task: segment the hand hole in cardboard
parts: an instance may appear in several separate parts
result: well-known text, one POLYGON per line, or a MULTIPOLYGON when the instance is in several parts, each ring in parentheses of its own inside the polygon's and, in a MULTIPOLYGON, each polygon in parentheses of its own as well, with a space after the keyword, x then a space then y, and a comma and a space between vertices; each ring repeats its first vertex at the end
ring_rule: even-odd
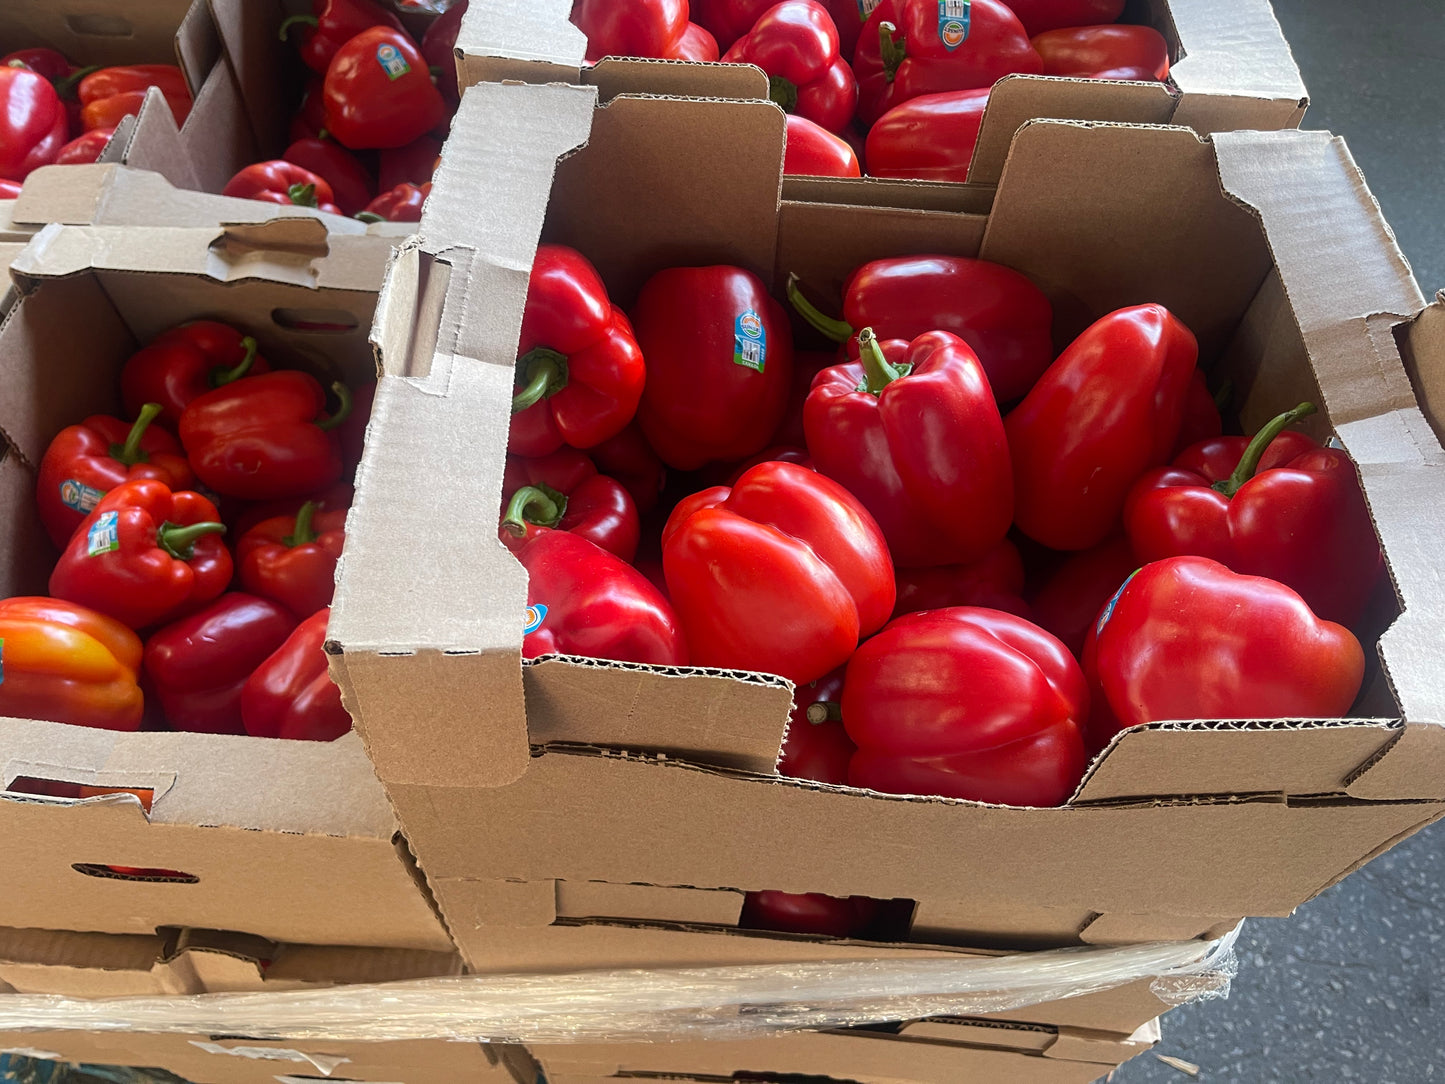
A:
POLYGON ((195 884, 199 882, 199 877, 187 872, 158 868, 123 866, 93 863, 72 863, 72 869, 86 876, 101 879, 135 881, 150 883, 195 884))
POLYGON ((67 29, 78 36, 111 37, 134 37, 134 26, 130 21, 118 15, 95 13, 66 16, 67 29))
POLYGON ((79 800, 118 794, 134 795, 146 813, 150 812, 154 796, 153 789, 145 788, 104 787, 26 775, 16 777, 6 788, 6 792, 69 800, 79 800))
POLYGON ((338 309, 275 308, 271 314, 273 322, 282 328, 293 331, 328 334, 340 334, 355 331, 359 325, 359 320, 355 314, 338 309))

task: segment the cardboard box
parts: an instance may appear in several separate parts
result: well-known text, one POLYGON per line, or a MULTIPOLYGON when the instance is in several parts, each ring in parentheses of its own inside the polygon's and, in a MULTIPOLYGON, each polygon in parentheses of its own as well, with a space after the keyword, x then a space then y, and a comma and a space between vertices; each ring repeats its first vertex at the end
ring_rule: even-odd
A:
POLYGON ((1445 508, 1445 456, 1411 386, 1431 408, 1445 400, 1445 305, 1428 308, 1344 144, 1324 132, 1230 133, 1203 139, 1181 128, 1034 121, 1019 132, 993 202, 969 211, 929 209, 952 197, 930 186, 882 187, 879 204, 779 199, 783 115, 772 103, 617 96, 599 106, 592 87, 478 84, 465 95, 417 244, 401 249, 379 304, 374 337, 385 368, 332 616, 333 672, 464 958, 484 959, 489 933, 485 912, 495 881, 558 881, 911 898, 917 927, 950 930, 969 943, 1113 943, 1194 937, 1244 915, 1283 915, 1445 812, 1445 691, 1438 653, 1445 589, 1434 568, 1445 508), (931 251, 985 256, 1032 274, 1054 301, 1058 342, 1122 304, 1163 301, 1199 335, 1204 362, 1235 383, 1246 429, 1305 398, 1322 405, 1313 433, 1334 433, 1357 462, 1396 588, 1383 590, 1366 691, 1352 719, 1170 722, 1132 729, 1116 738, 1063 809, 1018 809, 886 795, 767 776, 791 698, 779 680, 553 659, 520 665, 524 573, 492 538, 526 276, 539 236, 586 251, 625 308, 648 273, 673 263, 740 262, 778 284, 794 271, 826 307, 853 266, 873 257, 931 251), (434 525, 419 554, 414 522, 434 525), (393 603, 381 612, 368 602, 385 589, 393 603))
MULTIPOLYGON (((1306 89, 1268 0, 1132 0, 1124 21, 1154 26, 1169 42, 1172 66, 1169 84, 1109 82, 1017 75, 1004 78, 993 89, 970 170, 970 182, 997 183, 1014 132, 1032 117, 1176 124, 1191 127, 1202 134, 1241 129, 1273 130, 1298 127, 1309 103, 1306 89)), ((741 66, 661 61, 602 61, 595 74, 584 69, 585 35, 567 20, 572 4, 564 0, 497 0, 468 9, 458 38, 456 56, 462 85, 504 80, 589 82, 615 66, 626 72, 634 92, 707 96, 743 76, 741 66)), ((767 78, 755 69, 750 74, 762 88, 755 96, 767 97, 767 78)))
MULTIPOLYGON (((294 943, 390 946, 449 951, 451 945, 416 875, 388 804, 356 737, 313 743, 185 733, 120 733, 31 720, 0 719, 0 832, 8 841, 5 891, 0 894, 0 925, 152 935, 162 925, 226 929, 294 943), (130 794, 83 800, 44 797, 56 782, 142 788, 155 792, 149 813, 130 794), (118 876, 108 866, 171 870, 183 876, 162 879, 118 876)), ((272 359, 359 381, 375 372, 366 337, 389 245, 380 238, 332 236, 314 219, 285 219, 221 230, 46 227, 12 265, 20 298, 0 328, 0 436, 0 500, 7 526, 0 534, 0 596, 43 594, 56 556, 33 511, 36 466, 54 433, 88 415, 120 410, 117 373, 128 356, 161 330, 198 315, 227 320, 258 336, 272 359), (351 330, 305 330, 318 321, 351 330)))

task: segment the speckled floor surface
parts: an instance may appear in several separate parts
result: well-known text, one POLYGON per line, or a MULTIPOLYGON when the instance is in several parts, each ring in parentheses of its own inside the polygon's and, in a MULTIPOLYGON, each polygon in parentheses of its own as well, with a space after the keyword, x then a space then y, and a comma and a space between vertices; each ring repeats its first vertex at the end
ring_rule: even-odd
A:
MULTIPOLYGON (((1146 1054, 1115 1073, 1114 1084, 1187 1084, 1192 1079, 1246 1084, 1351 1081, 1390 1084, 1445 1080, 1445 825, 1435 825, 1302 908, 1291 920, 1252 921, 1240 943, 1241 971, 1230 1000, 1184 1007, 1166 1018, 1159 1052, 1199 1066, 1199 1077, 1192 1078, 1146 1054)), ((1445 0, 1273 0, 1313 99, 1304 125, 1345 135, 1428 297, 1445 285, 1445 0)))

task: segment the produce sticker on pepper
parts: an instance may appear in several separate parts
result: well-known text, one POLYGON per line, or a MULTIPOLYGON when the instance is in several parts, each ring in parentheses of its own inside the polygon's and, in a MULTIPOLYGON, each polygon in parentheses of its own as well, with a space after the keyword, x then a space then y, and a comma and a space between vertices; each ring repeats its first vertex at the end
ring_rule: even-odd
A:
POLYGON ((376 48, 376 58, 389 80, 393 81, 410 72, 411 68, 399 50, 393 45, 389 43, 383 43, 376 48))
POLYGON ((547 606, 541 603, 527 607, 524 624, 524 636, 530 634, 540 628, 546 617, 548 610, 547 606))
POLYGON ((739 315, 735 323, 735 338, 734 363, 760 372, 764 371, 766 359, 766 336, 760 316, 756 311, 750 309, 739 315))
POLYGON ((971 0, 938 0, 938 32, 940 40, 950 52, 956 49, 966 41, 969 33, 971 0))
POLYGON ((66 507, 86 515, 92 512, 103 496, 104 492, 74 479, 67 479, 59 484, 60 502, 66 507))
POLYGON ((877 7, 881 0, 857 0, 857 5, 860 21, 866 22, 869 17, 877 7))
POLYGON ((89 556, 95 556, 119 550, 118 527, 118 512, 112 510, 102 514, 90 528, 87 536, 89 556))
POLYGON ((1137 569, 1127 577, 1102 610, 1096 625, 1096 635, 1101 634, 1104 628, 1111 618, 1123 593, 1133 579, 1141 570, 1137 569))

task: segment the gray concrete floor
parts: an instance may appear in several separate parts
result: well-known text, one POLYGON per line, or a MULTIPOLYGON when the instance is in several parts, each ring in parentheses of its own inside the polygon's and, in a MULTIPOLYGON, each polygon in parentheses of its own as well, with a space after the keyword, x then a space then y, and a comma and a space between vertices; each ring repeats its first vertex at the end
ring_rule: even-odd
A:
MULTIPOLYGON (((1249 922, 1240 945, 1241 969, 1230 1000, 1183 1007, 1166 1018, 1160 1052, 1196 1064, 1200 1081, 1283 1082, 1369 1081, 1373 1084, 1413 1084, 1445 1077, 1445 828, 1436 824, 1308 904, 1291 919, 1249 922)), ((1273 0, 1313 99, 1304 126, 1330 130, 1346 137, 1428 298, 1445 282, 1445 0, 1273 0)), ((1115 1084, 1185 1084, 1191 1078, 1147 1055, 1125 1065, 1112 1077, 1115 1084)))

